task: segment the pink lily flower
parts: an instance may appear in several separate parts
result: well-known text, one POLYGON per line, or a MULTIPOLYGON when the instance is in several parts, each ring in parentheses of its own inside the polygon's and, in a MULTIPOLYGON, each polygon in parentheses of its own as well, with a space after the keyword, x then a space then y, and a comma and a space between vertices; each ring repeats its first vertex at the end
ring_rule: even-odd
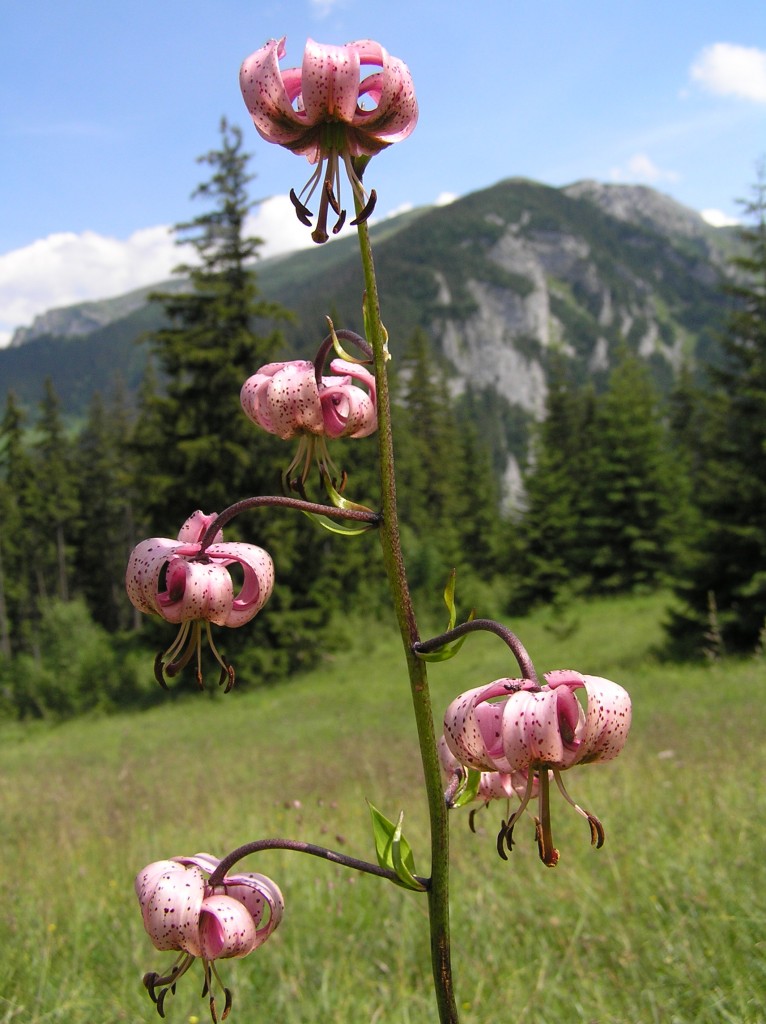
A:
POLYGON ((631 721, 631 699, 622 687, 609 680, 568 670, 559 670, 546 674, 546 686, 540 687, 529 679, 501 679, 461 694, 450 705, 445 715, 444 732, 446 744, 460 763, 482 771, 527 772, 527 788, 519 808, 501 830, 499 847, 504 839, 510 849, 513 827, 533 795, 534 780, 538 780, 539 816, 536 820, 536 833, 541 860, 549 866, 555 865, 559 855, 552 842, 549 805, 549 783, 552 778, 567 801, 590 823, 592 844, 602 847, 604 839, 603 827, 597 818, 577 805, 566 791, 560 773, 578 764, 611 760, 619 754, 625 744, 631 721), (587 710, 583 708, 574 693, 583 689, 587 697, 587 710))
POLYGON ((212 887, 205 881, 221 861, 208 854, 198 854, 192 857, 180 857, 151 863, 136 876, 135 885, 145 929, 157 950, 174 950, 180 953, 167 974, 147 973, 143 981, 159 1013, 164 1018, 164 999, 197 958, 202 960, 205 982, 203 995, 209 993, 211 1018, 218 1021, 214 992, 216 982, 224 993, 225 1005, 221 1019, 225 1019, 231 1007, 231 993, 223 984, 215 964, 216 960, 244 957, 265 942, 281 921, 284 903, 280 890, 270 878, 256 873, 245 873, 226 876, 220 886, 212 887))
POLYGON ((155 660, 155 673, 159 682, 165 687, 164 673, 172 677, 184 668, 196 652, 198 685, 202 686, 201 639, 203 622, 209 645, 221 669, 221 683, 227 680, 227 691, 234 683, 234 670, 218 651, 212 639, 210 623, 236 628, 250 621, 262 608, 270 596, 274 582, 274 564, 266 551, 254 545, 243 543, 222 543, 222 532, 201 552, 201 541, 207 529, 216 520, 216 514, 206 515, 198 509, 184 523, 176 540, 158 537, 143 541, 132 550, 126 573, 126 587, 129 599, 141 612, 158 615, 169 622, 180 624, 178 635, 172 645, 155 660), (242 570, 244 578, 241 588, 236 593, 229 567, 235 565, 242 570))
POLYGON ((315 364, 307 360, 271 363, 262 367, 246 381, 241 390, 241 404, 247 416, 263 429, 285 440, 300 436, 298 451, 285 473, 286 478, 299 466, 301 483, 305 484, 314 456, 322 463, 334 468, 326 446, 326 438, 352 437, 357 438, 370 436, 377 428, 376 385, 374 375, 359 364, 336 358, 329 364, 335 376, 318 376, 315 364), (352 381, 357 381, 366 386, 367 392, 352 381))
POLYGON ((361 174, 369 158, 388 146, 409 137, 417 122, 418 109, 410 72, 403 62, 389 55, 380 44, 370 40, 355 41, 342 46, 323 45, 307 39, 301 68, 280 69, 279 61, 285 54, 285 37, 270 40, 242 63, 239 86, 258 133, 267 141, 278 144, 305 158, 317 167, 300 194, 290 193, 299 219, 309 227, 311 214, 306 205, 321 181, 320 208, 312 238, 319 243, 328 240, 327 217, 330 206, 339 218, 331 231, 338 233, 346 217, 340 203, 340 163, 344 165, 359 210, 354 225, 368 218, 376 202, 374 189, 368 196, 361 183, 361 174), (380 69, 362 78, 360 69, 371 66, 380 69))

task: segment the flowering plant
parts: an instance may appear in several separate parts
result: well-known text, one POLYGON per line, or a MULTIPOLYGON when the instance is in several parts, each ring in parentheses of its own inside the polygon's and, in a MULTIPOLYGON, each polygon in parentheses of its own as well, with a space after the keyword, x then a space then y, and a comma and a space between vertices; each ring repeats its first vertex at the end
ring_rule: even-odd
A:
MULTIPOLYGON (((415 852, 403 834, 401 813, 395 822, 371 806, 376 863, 295 839, 255 839, 218 860, 206 854, 156 861, 137 875, 136 886, 145 927, 156 948, 176 951, 177 959, 167 974, 148 973, 143 980, 161 1015, 168 994, 195 960, 201 959, 213 1020, 219 1019, 212 991, 215 983, 225 996, 224 1018, 232 1001, 218 974, 218 960, 244 957, 264 942, 278 924, 284 907, 278 887, 262 875, 231 872, 241 859, 272 849, 292 850, 378 877, 426 897, 435 1000, 440 1024, 457 1024, 459 1017, 452 978, 449 909, 448 811, 467 803, 506 800, 510 808, 498 834, 498 850, 506 860, 515 823, 534 797, 540 802, 534 830, 542 860, 551 867, 559 858, 551 837, 549 801, 550 781, 590 824, 592 842, 601 847, 604 833, 600 821, 574 803, 561 782, 561 773, 579 764, 610 760, 622 750, 630 724, 631 703, 626 691, 612 681, 571 671, 550 672, 542 686, 522 642, 507 627, 492 620, 472 618, 457 625, 453 574, 444 593, 450 617, 446 633, 421 641, 406 572, 400 535, 388 375, 388 335, 382 321, 368 222, 376 197, 361 184, 367 162, 384 148, 409 136, 417 121, 417 105, 408 68, 378 44, 367 40, 334 47, 307 41, 302 67, 280 70, 285 41, 271 39, 243 63, 240 78, 245 101, 261 137, 309 160, 316 168, 299 195, 290 193, 300 220, 310 225, 309 201, 319 188, 319 210, 313 238, 325 242, 330 208, 338 218, 331 231, 338 232, 346 216, 340 201, 340 168, 344 167, 352 188, 364 286, 365 338, 331 327, 314 361, 291 360, 263 365, 241 387, 244 413, 259 427, 287 441, 299 437, 299 449, 282 478, 286 494, 243 498, 216 516, 194 512, 176 539, 156 538, 140 543, 131 555, 127 575, 128 595, 138 609, 181 625, 177 639, 158 659, 157 678, 180 671, 196 651, 200 683, 200 625, 241 626, 262 609, 272 590, 274 574, 270 556, 252 544, 224 544, 221 531, 234 517, 263 506, 298 510, 353 533, 374 528, 378 533, 392 602, 404 646, 427 801, 430 835, 430 875, 416 873, 415 852), (466 690, 449 705, 441 739, 436 736, 426 664, 457 655, 469 632, 490 631, 506 642, 522 674, 466 690), (326 440, 363 439, 376 433, 381 507, 375 511, 349 502, 333 486, 326 440), (330 503, 306 501, 303 487, 316 454, 330 503), (339 349, 341 337, 361 350, 365 366, 339 349), (236 564, 245 577, 237 594, 229 571, 236 564), (326 376, 323 365, 331 347, 337 353, 326 376)), ((233 670, 213 647, 225 680, 233 683, 233 670)))

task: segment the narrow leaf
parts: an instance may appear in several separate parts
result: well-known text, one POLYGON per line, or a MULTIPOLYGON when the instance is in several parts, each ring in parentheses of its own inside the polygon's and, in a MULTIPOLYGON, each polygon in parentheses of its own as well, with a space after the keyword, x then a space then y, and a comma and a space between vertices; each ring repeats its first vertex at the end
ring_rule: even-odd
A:
POLYGON ((368 801, 373 821, 373 832, 378 862, 380 866, 396 873, 400 885, 413 891, 425 891, 425 886, 415 878, 415 866, 413 853, 409 844, 402 834, 403 811, 400 815, 396 825, 388 819, 368 801))

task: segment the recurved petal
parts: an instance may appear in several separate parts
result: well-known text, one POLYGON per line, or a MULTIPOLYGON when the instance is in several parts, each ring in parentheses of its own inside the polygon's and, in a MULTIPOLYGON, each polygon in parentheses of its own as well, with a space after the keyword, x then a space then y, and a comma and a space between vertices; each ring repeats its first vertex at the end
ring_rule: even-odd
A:
MULTIPOLYGON (((184 523, 181 528, 178 535, 178 541, 184 544, 200 544, 201 541, 209 526, 214 522, 217 517, 217 512, 207 515, 200 510, 196 510, 184 523)), ((218 531, 215 537, 215 542, 220 542, 224 539, 222 531, 218 531)))
POLYGON ((321 408, 313 363, 305 360, 297 360, 284 364, 272 374, 268 383, 256 393, 256 406, 262 425, 271 424, 266 429, 283 439, 290 439, 300 432, 322 434, 323 425, 321 408))
POLYGON ((301 83, 303 103, 308 124, 312 125, 320 122, 337 120, 351 124, 356 112, 360 81, 360 65, 359 54, 352 44, 344 46, 325 45, 308 38, 304 52, 301 83))
POLYGON ((256 128, 263 138, 270 142, 283 145, 294 143, 305 133, 307 123, 305 115, 294 109, 292 101, 297 94, 295 71, 286 72, 284 77, 279 67, 279 59, 285 54, 284 37, 279 40, 272 39, 245 60, 240 69, 240 85, 244 100, 256 128))
POLYGON ((142 612, 161 614, 157 596, 159 579, 163 568, 172 556, 178 544, 177 540, 168 538, 155 537, 146 540, 138 544, 131 553, 126 571, 126 590, 131 603, 142 612))
POLYGON ((500 743, 501 735, 500 727, 504 703, 485 703, 495 696, 508 696, 507 684, 512 681, 501 678, 485 686, 475 688, 459 695, 449 706, 444 716, 444 734, 447 745, 461 764, 484 771, 510 771, 500 743))
POLYGON ((275 433, 274 426, 270 418, 266 401, 267 392, 274 374, 286 364, 283 363, 267 364, 245 381, 241 389, 240 398, 243 409, 248 417, 264 429, 271 433, 275 433))
POLYGON ((151 863, 138 873, 134 882, 134 886, 142 911, 162 875, 172 869, 178 860, 174 858, 151 863))
POLYGON ((258 927, 256 933, 256 946, 265 942, 281 921, 284 909, 284 900, 279 887, 267 876, 257 873, 244 873, 226 877, 225 883, 226 893, 246 907, 258 927), (264 909, 268 907, 268 919, 262 924, 264 909))
POLYGON ((632 711, 630 696, 622 686, 604 678, 585 675, 584 680, 588 699, 581 745, 577 753, 576 763, 583 763, 609 760, 614 758, 622 751, 631 725, 632 711))
POLYGON ((202 852, 191 856, 185 856, 175 857, 170 860, 186 865, 195 865, 210 876, 220 862, 220 859, 207 853, 202 852))
POLYGON ((273 561, 267 551, 255 545, 238 542, 213 545, 207 549, 208 555, 223 567, 236 563, 241 566, 244 576, 242 587, 237 594, 233 595, 224 621, 218 623, 230 627, 238 627, 249 621, 259 612, 271 595, 275 578, 273 561))
POLYGON ((572 690, 583 685, 579 682, 560 685, 537 692, 522 691, 511 695, 506 703, 503 715, 503 746, 506 757, 512 769, 544 766, 566 768, 576 760, 584 714, 572 690))
POLYGON ((415 128, 418 118, 418 108, 413 81, 408 67, 404 62, 392 56, 379 44, 370 40, 362 40, 348 45, 355 47, 362 65, 378 64, 382 66, 382 71, 372 74, 364 80, 361 92, 376 101, 375 107, 369 111, 358 109, 353 125, 388 144, 400 141, 408 137, 415 128))
POLYGON ((141 907, 145 929, 158 950, 183 950, 195 956, 200 956, 199 931, 199 920, 204 894, 205 883, 202 871, 195 865, 186 866, 177 862, 167 861, 150 865, 138 874, 135 885, 141 907))
POLYGON ((377 427, 377 417, 375 405, 370 396, 360 388, 351 384, 330 386, 322 390, 319 394, 323 418, 324 432, 329 438, 350 437, 364 437, 374 432, 377 427))
POLYGON ((202 903, 199 921, 199 943, 202 957, 208 960, 242 957, 251 952, 256 946, 256 926, 252 916, 248 910, 242 903, 230 896, 221 894, 206 896, 202 903))
POLYGON ((231 577, 224 565, 214 562, 193 562, 179 557, 170 563, 166 575, 167 589, 159 593, 157 597, 159 614, 168 621, 174 623, 198 620, 207 620, 220 625, 224 625, 231 611, 233 599, 233 585, 231 577))
POLYGON ((374 375, 362 365, 341 359, 334 359, 331 363, 331 370, 337 374, 344 374, 343 378, 322 378, 328 386, 320 392, 326 434, 331 437, 347 436, 356 438, 370 436, 377 428, 376 382, 374 375), (365 386, 367 391, 350 382, 356 381, 365 386))

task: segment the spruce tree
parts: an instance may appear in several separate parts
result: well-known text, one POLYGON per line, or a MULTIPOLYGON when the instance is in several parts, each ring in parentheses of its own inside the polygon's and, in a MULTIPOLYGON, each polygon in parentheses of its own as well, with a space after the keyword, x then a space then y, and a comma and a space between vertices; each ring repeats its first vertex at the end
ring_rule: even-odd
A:
POLYGON ((726 650, 751 651, 759 644, 766 621, 766 168, 762 168, 752 200, 744 205, 749 225, 739 232, 747 250, 733 261, 738 283, 729 288, 734 304, 722 342, 723 360, 709 370, 712 389, 708 403, 706 428, 698 443, 704 455, 699 476, 698 501, 701 517, 701 532, 696 551, 691 553, 677 592, 683 607, 672 616, 670 635, 683 651, 703 650, 712 626, 719 632, 726 650), (711 609, 715 609, 716 622, 711 623, 711 609))
POLYGON ((151 446, 141 445, 145 511, 152 527, 172 536, 195 508, 214 511, 260 489, 267 461, 269 474, 276 471, 264 454, 273 447, 250 424, 240 409, 239 394, 243 382, 262 364, 272 360, 280 336, 267 325, 285 314, 281 308, 259 299, 253 264, 262 240, 245 234, 247 216, 255 204, 248 198, 248 154, 243 152, 241 130, 221 120, 221 145, 198 160, 212 169, 210 179, 199 185, 192 196, 211 202, 208 211, 176 227, 177 242, 193 246, 199 262, 179 265, 175 271, 189 280, 186 288, 152 295, 163 306, 168 323, 150 338, 165 390, 153 396, 145 409, 154 424, 151 446))
POLYGON ((38 435, 33 451, 33 470, 35 475, 37 498, 29 513, 31 525, 35 533, 35 566, 38 594, 41 599, 56 597, 65 601, 70 597, 72 546, 78 510, 78 499, 72 445, 65 432, 59 399, 50 376, 44 381, 44 395, 40 405, 40 415, 36 429, 38 435))
POLYGON ((123 576, 128 556, 137 539, 134 530, 134 471, 132 456, 128 446, 129 418, 122 393, 118 388, 107 405, 97 392, 91 402, 87 420, 77 440, 76 453, 78 489, 81 511, 78 523, 76 565, 78 589, 82 594, 95 621, 112 632, 129 626, 133 618, 133 609, 125 599, 123 576))
POLYGON ((584 428, 582 395, 568 377, 562 356, 555 356, 551 366, 544 418, 535 431, 530 447, 530 459, 524 475, 524 506, 521 521, 513 526, 518 548, 512 584, 514 607, 555 599, 562 591, 571 589, 576 573, 579 529, 578 508, 582 501, 581 489, 588 483, 580 478, 580 464, 584 456, 584 428))
POLYGON ((33 625, 37 617, 36 587, 34 583, 36 551, 36 538, 32 523, 32 514, 38 497, 32 461, 24 439, 24 414, 14 393, 9 391, 0 431, 0 511, 3 527, 0 531, 0 556, 2 560, 4 621, 2 627, 4 652, 14 654, 26 646, 34 645, 33 625))
POLYGON ((624 591, 640 586, 654 587, 667 579, 679 521, 683 523, 686 483, 680 467, 674 463, 667 427, 661 415, 658 396, 646 366, 635 354, 623 352, 609 379, 607 391, 598 399, 590 436, 582 447, 588 458, 581 468, 578 517, 579 570, 588 573, 593 590, 603 592, 624 591))

